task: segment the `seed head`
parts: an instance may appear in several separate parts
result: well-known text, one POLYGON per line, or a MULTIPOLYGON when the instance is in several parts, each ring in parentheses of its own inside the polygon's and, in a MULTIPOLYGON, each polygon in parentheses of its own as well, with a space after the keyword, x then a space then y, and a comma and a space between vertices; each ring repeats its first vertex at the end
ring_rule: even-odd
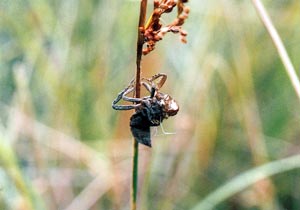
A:
POLYGON ((154 0, 154 9, 151 15, 144 28, 140 29, 144 36, 144 40, 146 44, 146 48, 142 50, 144 55, 149 53, 155 49, 155 45, 158 41, 162 40, 165 35, 169 32, 171 32, 175 34, 178 33, 180 34, 180 38, 183 43, 187 43, 186 37, 188 33, 181 28, 187 18, 190 11, 189 7, 185 6, 188 0, 154 0), (167 25, 163 25, 160 19, 163 14, 167 13, 171 13, 176 6, 178 11, 177 16, 174 21, 167 25))

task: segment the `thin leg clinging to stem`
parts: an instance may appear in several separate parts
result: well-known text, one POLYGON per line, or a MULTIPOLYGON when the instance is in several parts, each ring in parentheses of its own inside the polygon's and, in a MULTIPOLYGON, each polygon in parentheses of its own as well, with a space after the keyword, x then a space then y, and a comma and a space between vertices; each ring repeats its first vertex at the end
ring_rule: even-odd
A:
POLYGON ((156 88, 152 86, 151 86, 147 83, 146 82, 142 82, 142 85, 148 90, 150 94, 150 98, 153 98, 156 94, 156 88))
POLYGON ((158 73, 160 74, 157 74, 148 79, 146 78, 142 78, 142 84, 150 93, 150 97, 153 98, 155 94, 156 96, 156 91, 158 91, 163 85, 167 79, 167 75, 163 73, 158 73), (158 79, 158 78, 162 77, 159 81, 158 83, 153 82, 158 79))
POLYGON ((157 84, 156 82, 156 86, 157 90, 161 88, 164 84, 167 79, 167 75, 163 73, 159 73, 153 76, 149 79, 145 79, 148 81, 152 84, 153 82, 159 78, 161 78, 157 84))
POLYGON ((124 92, 124 93, 122 97, 123 100, 135 103, 139 103, 143 100, 139 98, 128 97, 127 95, 132 92, 134 91, 134 87, 131 88, 124 92))
POLYGON ((141 82, 144 87, 151 93, 152 92, 151 88, 152 90, 151 84, 150 86, 147 82, 149 81, 145 82, 141 82))
POLYGON ((124 105, 116 105, 121 99, 126 100, 124 101, 135 102, 140 103, 142 99, 138 98, 127 97, 126 95, 134 91, 134 87, 127 86, 129 87, 126 88, 118 94, 117 98, 113 101, 112 106, 113 109, 118 110, 128 110, 135 109, 140 106, 140 104, 124 105))

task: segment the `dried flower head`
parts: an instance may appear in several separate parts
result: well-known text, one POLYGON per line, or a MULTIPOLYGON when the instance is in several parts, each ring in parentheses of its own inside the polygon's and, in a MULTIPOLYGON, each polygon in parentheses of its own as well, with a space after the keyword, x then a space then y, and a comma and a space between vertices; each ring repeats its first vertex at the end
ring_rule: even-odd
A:
POLYGON ((140 29, 144 36, 145 42, 147 47, 143 50, 143 54, 145 55, 151 52, 155 47, 156 42, 162 40, 165 35, 169 32, 176 33, 180 33, 180 38, 183 43, 185 43, 188 41, 186 40, 187 32, 181 28, 187 18, 190 10, 185 4, 189 0, 154 0, 154 9, 151 15, 144 28, 140 28, 140 29), (172 12, 177 5, 177 16, 173 22, 167 25, 163 26, 160 19, 163 14, 172 12))

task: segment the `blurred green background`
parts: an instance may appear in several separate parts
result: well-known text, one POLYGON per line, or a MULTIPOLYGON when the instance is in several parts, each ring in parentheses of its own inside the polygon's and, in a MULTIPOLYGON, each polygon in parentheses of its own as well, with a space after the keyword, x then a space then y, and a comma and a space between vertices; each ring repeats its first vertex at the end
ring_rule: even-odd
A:
MULTIPOLYGON (((129 119, 132 112, 118 112, 111 109, 111 103, 119 91, 125 87, 134 76, 135 68, 136 36, 140 2, 132 0, 115 1, 99 0, 82 1, 78 0, 0 0, 0 210, 10 210, 45 209, 49 210, 62 209, 66 210, 129 209, 132 159, 132 139, 129 127, 129 119)), ((138 207, 142 210, 184 210, 192 208, 207 195, 238 175, 259 165, 299 153, 300 121, 299 101, 270 38, 257 15, 251 2, 237 0, 205 1, 191 0, 188 4, 191 8, 191 13, 184 27, 188 32, 188 44, 181 44, 177 35, 169 34, 157 45, 156 50, 143 58, 143 77, 149 77, 159 72, 168 73, 168 79, 162 90, 175 98, 180 106, 180 113, 163 123, 165 131, 177 133, 172 135, 163 134, 160 127, 154 134, 152 149, 140 146, 138 207)), ((223 210, 245 209, 250 210, 300 209, 300 170, 296 169, 267 178, 219 203, 214 209, 223 210)), ((300 2, 295 0, 263 1, 298 72, 300 67, 300 2)), ((149 0, 149 13, 152 7, 149 0)))

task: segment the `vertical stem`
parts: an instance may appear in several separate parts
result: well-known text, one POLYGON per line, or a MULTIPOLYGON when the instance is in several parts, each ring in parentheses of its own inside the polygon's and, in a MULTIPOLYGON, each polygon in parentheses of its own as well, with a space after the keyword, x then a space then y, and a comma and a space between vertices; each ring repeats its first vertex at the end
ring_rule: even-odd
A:
POLYGON ((260 0, 252 0, 254 6, 257 11, 258 14, 261 19, 271 38, 276 48, 289 77, 295 90, 298 97, 300 100, 300 82, 296 72, 292 63, 290 59, 282 41, 269 16, 262 3, 260 0))
MULTIPOLYGON (((140 7, 140 12, 138 30, 137 51, 136 63, 135 88, 135 96, 136 98, 140 98, 140 90, 141 86, 140 82, 141 78, 141 65, 142 53, 144 41, 144 37, 142 31, 141 33, 141 28, 143 28, 145 23, 147 6, 147 0, 141 0, 140 7)), ((138 144, 137 140, 134 140, 133 145, 133 158, 132 179, 132 192, 131 197, 132 195, 131 206, 131 210, 136 210, 137 193, 138 183, 138 144)))
POLYGON ((132 177, 132 183, 131 206, 131 210, 136 210, 137 193, 138 183, 138 153, 139 155, 138 148, 138 143, 134 138, 133 145, 133 160, 132 177))
POLYGON ((144 37, 142 31, 141 33, 141 28, 143 28, 145 23, 146 14, 147 4, 147 0, 141 0, 140 11, 139 23, 138 28, 138 33, 137 48, 136 67, 136 73, 135 77, 136 85, 135 87, 136 95, 135 95, 138 99, 140 96, 140 86, 141 65, 142 53, 144 41, 144 37))

